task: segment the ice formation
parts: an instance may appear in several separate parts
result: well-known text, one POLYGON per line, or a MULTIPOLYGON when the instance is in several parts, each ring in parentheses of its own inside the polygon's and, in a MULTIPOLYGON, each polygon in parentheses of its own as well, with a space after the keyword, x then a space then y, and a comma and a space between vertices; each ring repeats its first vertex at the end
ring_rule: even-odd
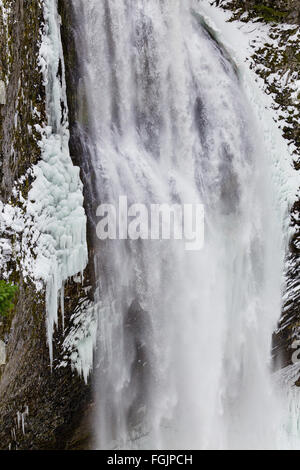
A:
POLYGON ((64 60, 60 32, 60 20, 57 10, 57 4, 55 0, 44 0, 44 7, 45 26, 42 37, 42 42, 40 50, 40 63, 46 89, 48 124, 46 128, 40 129, 41 135, 41 150, 42 158, 35 168, 35 180, 29 195, 28 213, 35 218, 38 229, 41 233, 36 251, 37 255, 34 274, 36 278, 42 278, 46 283, 47 330, 50 356, 52 362, 52 339, 53 329, 58 319, 58 297, 65 281, 78 273, 83 273, 87 263, 86 224, 86 217, 83 204, 82 184, 80 180, 79 168, 73 165, 69 150, 68 112, 64 71, 64 60), (58 73, 61 66, 61 75, 58 73))

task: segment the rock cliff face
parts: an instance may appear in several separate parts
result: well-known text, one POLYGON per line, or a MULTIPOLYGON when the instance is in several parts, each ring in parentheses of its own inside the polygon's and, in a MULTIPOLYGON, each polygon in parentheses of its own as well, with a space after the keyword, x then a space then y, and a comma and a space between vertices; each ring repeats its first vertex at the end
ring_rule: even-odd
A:
POLYGON ((40 35, 40 27, 42 20, 42 12, 39 2, 25 2, 21 0, 5 1, 1 9, 5 8, 6 14, 0 17, 1 26, 0 37, 0 57, 1 61, 0 72, 0 77, 7 85, 6 95, 7 99, 7 106, 1 106, 0 121, 1 134, 0 149, 2 159, 1 172, 1 200, 6 200, 10 197, 15 180, 26 172, 30 165, 36 162, 39 157, 39 149, 37 145, 37 134, 33 125, 41 121, 45 121, 45 108, 44 104, 45 94, 40 73, 37 66, 37 58, 39 50, 38 39, 40 35), (28 132, 28 126, 32 126, 32 132, 28 132), (32 106, 37 110, 33 116, 32 106))
MULTIPOLYGON (((75 434, 90 399, 90 387, 72 370, 67 357, 65 367, 59 367, 63 355, 61 318, 54 336, 54 356, 53 367, 51 371, 46 336, 45 286, 37 290, 36 284, 28 276, 24 277, 17 248, 22 245, 22 230, 8 229, 0 235, 12 248, 5 266, 0 263, 1 272, 0 277, 16 283, 19 287, 15 308, 8 318, 2 320, 0 326, 0 339, 6 343, 6 364, 1 366, 0 395, 0 449, 56 449, 88 447, 86 429, 75 434)), ((0 194, 2 203, 9 203, 10 207, 24 211, 23 203, 27 198, 33 179, 30 168, 41 159, 40 135, 35 125, 43 126, 46 122, 45 101, 45 89, 39 63, 39 51, 44 21, 43 14, 43 2, 32 0, 4 0, 0 5, 0 78, 6 85, 6 105, 0 105, 0 194)), ((84 285, 71 280, 65 287, 65 333, 71 326, 69 319, 79 302, 86 298, 84 287, 89 284, 87 272, 84 285)), ((34 245, 29 244, 24 250, 31 250, 34 257, 34 245)), ((1 260, 5 257, 0 244, 1 260)))

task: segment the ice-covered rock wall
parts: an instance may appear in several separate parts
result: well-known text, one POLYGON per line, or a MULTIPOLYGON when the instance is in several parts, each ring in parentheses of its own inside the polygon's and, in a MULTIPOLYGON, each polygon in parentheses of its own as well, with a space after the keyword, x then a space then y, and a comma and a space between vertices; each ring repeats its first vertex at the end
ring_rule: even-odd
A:
POLYGON ((40 449, 78 446, 78 435, 74 444, 72 435, 85 408, 84 404, 89 397, 89 389, 70 366, 74 345, 69 345, 68 352, 62 345, 72 326, 71 316, 79 304, 87 299, 89 282, 84 271, 87 263, 86 222, 79 168, 74 165, 69 150, 68 114, 62 50, 60 38, 60 21, 56 0, 33 2, 30 8, 21 0, 7 0, 0 3, 0 79, 5 84, 6 104, 0 106, 0 277, 19 285, 15 308, 6 319, 0 319, 0 339, 6 346, 6 363, 0 368, 0 440, 2 449, 40 449), (16 417, 26 412, 26 427, 19 426, 16 417))
POLYGON ((46 305, 47 313, 47 333, 51 362, 53 358, 52 345, 53 329, 58 320, 58 298, 61 293, 62 305, 62 318, 64 309, 63 303, 64 299, 63 289, 64 283, 70 277, 83 272, 87 264, 86 219, 83 203, 82 185, 79 173, 79 167, 74 166, 69 151, 68 111, 64 70, 64 61, 60 33, 60 20, 57 10, 57 2, 53 0, 45 0, 44 6, 45 28, 42 38, 40 54, 40 64, 44 79, 46 94, 47 127, 39 128, 42 138, 40 143, 42 159, 34 169, 36 178, 29 193, 30 207, 42 235, 39 239, 36 250, 37 257, 35 268, 35 277, 44 279, 47 287, 46 305))

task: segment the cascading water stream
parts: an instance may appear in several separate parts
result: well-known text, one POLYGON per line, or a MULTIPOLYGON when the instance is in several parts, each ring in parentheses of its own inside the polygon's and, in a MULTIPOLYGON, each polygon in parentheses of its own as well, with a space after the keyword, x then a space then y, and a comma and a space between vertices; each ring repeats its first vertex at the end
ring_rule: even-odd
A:
POLYGON ((90 179, 96 225, 96 208, 101 203, 118 204, 119 196, 126 195, 129 203, 163 204, 203 203, 205 211, 205 245, 201 251, 186 251, 183 241, 113 240, 99 242, 95 249, 95 265, 97 280, 98 322, 96 404, 96 448, 273 448, 279 445, 281 416, 271 377, 271 345, 272 333, 280 316, 282 259, 280 222, 273 206, 273 189, 259 130, 243 92, 238 73, 229 56, 205 26, 197 11, 198 2, 173 0, 72 0, 77 21, 77 45, 81 64, 80 97, 81 137, 92 171, 90 179))

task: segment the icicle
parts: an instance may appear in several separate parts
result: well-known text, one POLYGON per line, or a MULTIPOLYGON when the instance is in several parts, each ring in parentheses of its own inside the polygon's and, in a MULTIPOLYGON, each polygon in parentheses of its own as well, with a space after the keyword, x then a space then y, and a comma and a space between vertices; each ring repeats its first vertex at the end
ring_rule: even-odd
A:
POLYGON ((63 284, 60 291, 60 298, 61 308, 62 324, 62 328, 64 334, 65 325, 64 310, 64 282, 63 284))

